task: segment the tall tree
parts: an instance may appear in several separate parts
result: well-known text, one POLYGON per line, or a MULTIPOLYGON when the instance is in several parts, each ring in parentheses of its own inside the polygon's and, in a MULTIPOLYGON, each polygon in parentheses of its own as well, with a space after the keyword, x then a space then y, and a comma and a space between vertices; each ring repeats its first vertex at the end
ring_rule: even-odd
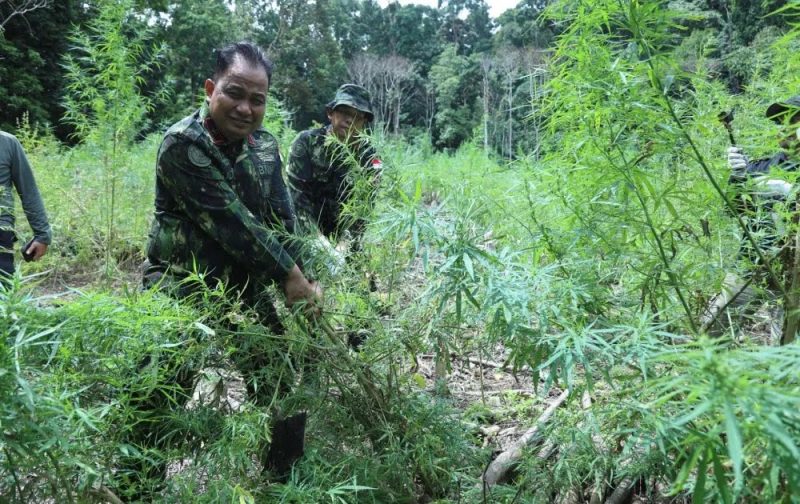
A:
POLYGON ((19 2, 13 2, 10 0, 0 0, 0 34, 4 31, 4 27, 10 20, 16 16, 23 16, 37 9, 49 6, 51 4, 51 0, 23 0, 19 2))
POLYGON ((488 6, 484 0, 440 0, 439 4, 443 17, 440 28, 440 36, 443 42, 455 45, 458 54, 465 55, 487 51, 491 46, 493 23, 489 13, 488 6))
POLYGON ((295 129, 307 128, 313 121, 325 122, 324 108, 326 104, 333 96, 337 87, 347 79, 347 70, 331 24, 333 17, 331 0, 319 0, 311 4, 304 0, 276 0, 255 13, 255 20, 263 29, 260 34, 256 33, 257 41, 267 48, 276 65, 273 88, 283 98, 285 106, 293 116, 295 129))
POLYGON ((60 105, 60 99, 63 92, 63 71, 60 65, 62 56, 69 47, 68 35, 72 26, 80 26, 89 17, 91 10, 87 3, 77 0, 63 0, 52 3, 47 7, 9 18, 4 31, 0 36, 0 95, 4 104, 0 109, 0 128, 13 129, 16 122, 27 112, 30 123, 56 126, 55 133, 64 140, 70 130, 59 123, 63 110, 60 105))
POLYGON ((441 25, 442 17, 439 11, 430 7, 418 5, 408 5, 402 6, 395 1, 387 6, 383 11, 384 19, 383 32, 380 37, 375 38, 372 48, 373 52, 385 55, 395 55, 403 57, 414 62, 418 72, 421 76, 426 77, 431 66, 443 47, 437 33, 441 25))
POLYGON ((232 14, 224 0, 197 0, 193 2, 176 2, 169 11, 168 24, 165 28, 163 36, 168 48, 164 68, 167 73, 172 95, 170 101, 159 108, 159 115, 168 123, 181 116, 197 105, 197 97, 202 95, 202 87, 214 62, 214 50, 241 38, 243 32, 233 20, 232 14))
POLYGON ((431 69, 430 79, 437 92, 436 97, 436 110, 434 128, 434 143, 437 147, 451 149, 456 148, 471 137, 473 130, 477 123, 476 111, 480 108, 475 106, 480 86, 475 84, 481 81, 476 68, 467 57, 458 54, 456 45, 448 45, 440 55, 431 69))
POLYGON ((498 29, 493 38, 494 45, 499 48, 504 46, 544 48, 550 46, 557 31, 555 26, 541 16, 547 6, 548 0, 521 0, 515 8, 506 11, 497 18, 498 29))
POLYGON ((416 83, 414 67, 410 60, 397 55, 383 56, 377 56, 365 53, 354 58, 348 65, 349 75, 352 81, 363 86, 370 92, 376 123, 382 125, 387 130, 391 130, 398 134, 403 106, 408 102, 412 95, 416 83))

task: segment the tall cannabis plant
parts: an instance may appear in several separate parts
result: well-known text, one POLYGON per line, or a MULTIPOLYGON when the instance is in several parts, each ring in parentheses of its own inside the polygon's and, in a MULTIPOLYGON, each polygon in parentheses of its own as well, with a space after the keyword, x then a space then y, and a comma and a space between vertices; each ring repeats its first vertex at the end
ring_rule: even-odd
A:
POLYGON ((144 73, 155 66, 158 53, 147 45, 148 31, 132 28, 128 20, 131 4, 130 0, 115 0, 103 3, 96 15, 84 31, 76 29, 70 38, 73 47, 64 60, 67 93, 64 102, 66 112, 63 119, 74 128, 76 138, 92 146, 97 152, 100 174, 104 181, 104 206, 102 214, 106 234, 104 238, 105 268, 106 278, 110 276, 112 268, 111 258, 116 242, 117 229, 115 224, 121 177, 130 161, 127 148, 134 138, 150 105, 150 100, 143 95, 144 73))
MULTIPOLYGON (((694 20, 688 13, 670 10, 664 1, 585 0, 555 2, 550 13, 566 27, 558 43, 549 84, 551 147, 545 168, 534 175, 531 202, 538 227, 545 229, 542 247, 570 272, 582 257, 596 258, 587 268, 607 290, 606 305, 587 327, 571 328, 558 338, 560 345, 579 334, 601 351, 585 349, 578 357, 611 363, 604 380, 623 387, 606 404, 594 408, 600 432, 619 443, 617 447, 589 440, 594 458, 611 457, 616 488, 624 487, 625 478, 671 485, 675 494, 693 495, 694 502, 787 501, 796 491, 797 434, 792 426, 796 386, 783 365, 794 361, 795 348, 736 350, 724 342, 697 338, 697 318, 722 271, 734 267, 737 239, 756 242, 733 207, 725 181, 728 175, 723 157, 729 140, 717 120, 718 113, 738 102, 713 77, 701 48, 694 56, 695 68, 687 68, 674 51, 686 26, 694 20)), ((574 465, 582 449, 564 450, 556 467, 574 465)), ((780 281, 775 262, 763 256, 764 275, 780 281)), ((747 101, 757 102, 764 97, 750 96, 747 101)))

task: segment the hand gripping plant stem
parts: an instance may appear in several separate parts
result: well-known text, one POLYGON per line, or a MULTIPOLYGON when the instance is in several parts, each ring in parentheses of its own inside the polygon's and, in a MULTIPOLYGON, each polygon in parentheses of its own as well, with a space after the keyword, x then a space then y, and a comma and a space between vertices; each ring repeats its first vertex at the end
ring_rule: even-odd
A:
POLYGON ((696 144, 677 115, 671 101, 665 91, 654 64, 652 55, 649 46, 643 38, 639 29, 634 31, 634 36, 638 38, 646 49, 648 58, 647 62, 650 70, 650 83, 658 91, 666 106, 668 113, 691 148, 696 159, 700 165, 704 174, 720 197, 731 214, 735 216, 737 223, 756 253, 761 263, 767 271, 769 277, 786 298, 787 294, 785 287, 743 220, 741 216, 732 203, 711 172, 696 144))

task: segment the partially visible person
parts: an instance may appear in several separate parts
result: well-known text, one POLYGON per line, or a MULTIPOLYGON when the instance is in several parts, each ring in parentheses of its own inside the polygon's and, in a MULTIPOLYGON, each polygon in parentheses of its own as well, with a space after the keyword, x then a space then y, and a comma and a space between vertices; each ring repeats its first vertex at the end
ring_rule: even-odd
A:
POLYGON ((333 100, 326 105, 326 114, 330 122, 327 126, 301 132, 292 143, 287 172, 290 193, 297 213, 299 223, 306 235, 318 233, 334 244, 348 234, 353 251, 358 251, 366 223, 360 212, 348 212, 344 209, 349 205, 365 205, 370 209, 374 204, 375 195, 381 176, 382 164, 366 134, 367 129, 374 117, 368 91, 364 87, 354 84, 344 84, 338 88, 333 100), (356 194, 355 185, 359 180, 367 182, 368 188, 362 201, 353 201, 356 194))
MULTIPOLYGON (((266 288, 274 283, 283 291, 288 307, 303 303, 313 312, 319 309, 322 298, 322 287, 307 279, 300 267, 292 236, 295 226, 295 216, 281 172, 282 164, 276 139, 262 127, 273 66, 258 46, 242 41, 218 51, 213 76, 205 81, 206 103, 202 108, 168 128, 158 152, 156 175, 155 214, 146 249, 148 262, 143 279, 144 287, 160 287, 177 296, 187 296, 192 288, 181 281, 194 272, 201 273, 206 284, 224 283, 231 297, 257 313, 261 323, 276 336, 285 331, 266 288)), ((259 406, 268 407, 291 388, 292 377, 269 378, 265 373, 287 361, 288 347, 282 339, 243 336, 234 330, 237 339, 231 358, 245 380, 250 399, 259 406)), ((288 418, 276 418, 272 427, 272 441, 260 456, 264 467, 278 477, 285 477, 295 460, 302 455, 305 424, 305 412, 288 418)), ((178 369, 166 362, 180 393, 171 400, 155 395, 135 398, 142 419, 131 439, 142 446, 158 447, 160 410, 184 403, 190 395, 196 369, 178 369)), ((153 465, 132 470, 150 480, 164 480, 166 466, 163 460, 153 465)))
MULTIPOLYGON (((779 142, 781 150, 767 158, 750 161, 739 147, 733 146, 728 149, 729 183, 736 189, 735 206, 743 217, 749 231, 756 239, 761 256, 774 264, 779 263, 779 254, 786 243, 780 213, 780 206, 787 202, 793 190, 793 185, 780 177, 780 172, 795 172, 800 164, 800 128, 796 128, 800 120, 800 95, 771 104, 766 111, 766 117, 790 131, 779 142)), ((740 322, 746 317, 752 316, 765 300, 771 303, 770 337, 774 342, 780 337, 783 314, 777 300, 780 289, 768 275, 759 255, 747 238, 743 238, 738 253, 741 271, 726 273, 720 293, 714 298, 701 319, 702 328, 713 334, 718 334, 728 327, 731 320, 740 322)))
POLYGON ((52 238, 51 227, 30 165, 22 146, 16 137, 6 132, 0 131, 0 275, 8 276, 14 274, 14 244, 17 240, 15 229, 15 216, 13 190, 18 193, 28 222, 34 234, 33 238, 22 249, 23 256, 27 260, 37 261, 45 255, 52 238))

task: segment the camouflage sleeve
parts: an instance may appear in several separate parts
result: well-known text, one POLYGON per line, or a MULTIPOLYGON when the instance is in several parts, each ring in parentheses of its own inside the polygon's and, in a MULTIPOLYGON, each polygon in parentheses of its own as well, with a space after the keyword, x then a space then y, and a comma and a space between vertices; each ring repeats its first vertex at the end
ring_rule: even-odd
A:
POLYGON ((270 186, 271 190, 268 196, 270 205, 276 217, 282 224, 285 231, 282 235, 281 242, 289 255, 299 264, 301 255, 300 245, 296 237, 297 219, 290 195, 283 177, 283 163, 278 155, 278 169, 274 170, 271 176, 270 186))
POLYGON ((289 190, 297 216, 298 223, 302 229, 306 231, 315 228, 314 206, 312 202, 313 192, 311 183, 313 175, 313 170, 308 140, 308 136, 301 134, 292 142, 287 171, 287 175, 289 190))
POLYGON ((269 194, 265 194, 267 206, 266 212, 271 213, 276 222, 280 222, 284 230, 289 233, 293 233, 296 226, 296 216, 288 190, 283 175, 283 164, 281 156, 276 154, 277 164, 276 169, 270 171, 267 183, 269 187, 269 194))
POLYGON ((173 196, 176 202, 196 224, 238 262, 256 274, 266 274, 277 280, 283 279, 296 263, 278 239, 275 232, 266 227, 248 210, 211 160, 190 142, 168 137, 162 146, 158 158, 157 175, 173 196))

